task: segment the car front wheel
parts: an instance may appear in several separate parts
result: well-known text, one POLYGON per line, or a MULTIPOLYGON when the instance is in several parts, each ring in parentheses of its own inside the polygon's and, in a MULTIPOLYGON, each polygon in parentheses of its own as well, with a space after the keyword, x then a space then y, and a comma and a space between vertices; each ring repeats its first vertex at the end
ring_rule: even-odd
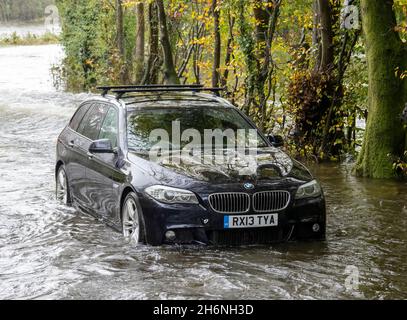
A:
POLYGON ((145 243, 145 229, 143 217, 141 210, 137 203, 136 196, 132 191, 126 197, 123 203, 121 211, 123 234, 126 240, 136 245, 141 243, 145 243))

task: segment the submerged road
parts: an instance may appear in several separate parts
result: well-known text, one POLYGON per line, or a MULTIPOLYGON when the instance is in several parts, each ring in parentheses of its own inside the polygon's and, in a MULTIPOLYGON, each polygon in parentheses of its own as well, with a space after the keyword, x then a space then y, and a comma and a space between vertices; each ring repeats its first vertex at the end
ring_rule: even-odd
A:
POLYGON ((350 175, 350 166, 344 165, 315 166, 312 170, 321 181, 326 193, 328 209, 328 241, 324 243, 292 243, 263 247, 251 247, 227 249, 188 247, 132 247, 123 240, 122 236, 95 219, 59 205, 54 198, 54 175, 55 144, 58 135, 86 94, 75 95, 57 91, 53 88, 50 67, 59 61, 63 54, 60 46, 0 47, 0 299, 175 299, 179 298, 218 299, 300 299, 407 298, 407 184, 395 182, 359 180, 350 175))

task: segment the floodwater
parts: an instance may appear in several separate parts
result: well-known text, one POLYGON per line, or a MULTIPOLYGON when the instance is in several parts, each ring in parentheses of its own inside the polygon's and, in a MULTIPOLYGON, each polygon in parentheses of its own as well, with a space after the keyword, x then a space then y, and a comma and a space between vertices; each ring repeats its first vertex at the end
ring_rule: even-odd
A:
POLYGON ((12 36, 14 33, 20 37, 25 37, 29 35, 36 36, 40 36, 45 34, 49 32, 53 33, 58 34, 60 33, 60 29, 59 25, 52 26, 45 25, 44 23, 40 23, 33 25, 32 24, 28 25, 23 23, 11 23, 5 24, 0 23, 0 39, 12 36))
POLYGON ((351 165, 334 165, 316 166, 311 169, 321 181, 326 193, 328 212, 327 242, 323 243, 292 243, 263 247, 229 248, 168 247, 154 248, 145 246, 133 247, 125 242, 122 236, 95 219, 60 205, 54 200, 54 180, 53 175, 56 139, 79 103, 87 94, 74 95, 57 91, 53 88, 49 68, 64 54, 59 46, 44 46, 0 48, 0 299, 175 299, 179 298, 218 299, 383 299, 397 298, 407 299, 407 184, 399 182, 360 180, 350 174, 351 165))

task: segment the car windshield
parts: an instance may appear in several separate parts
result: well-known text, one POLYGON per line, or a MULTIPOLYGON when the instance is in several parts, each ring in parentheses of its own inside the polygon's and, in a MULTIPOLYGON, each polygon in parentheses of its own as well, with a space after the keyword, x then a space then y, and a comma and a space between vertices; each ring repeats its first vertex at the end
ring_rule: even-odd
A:
POLYGON ((201 147, 205 147, 209 144, 218 148, 227 148, 244 145, 245 148, 258 147, 267 147, 265 140, 260 136, 256 130, 238 111, 232 108, 202 106, 198 107, 168 107, 162 108, 158 107, 137 109, 128 113, 128 146, 130 150, 144 152, 148 152, 158 141, 163 142, 168 142, 170 150, 182 149, 193 142, 201 147), (220 133, 222 134, 220 140, 216 140, 220 133))

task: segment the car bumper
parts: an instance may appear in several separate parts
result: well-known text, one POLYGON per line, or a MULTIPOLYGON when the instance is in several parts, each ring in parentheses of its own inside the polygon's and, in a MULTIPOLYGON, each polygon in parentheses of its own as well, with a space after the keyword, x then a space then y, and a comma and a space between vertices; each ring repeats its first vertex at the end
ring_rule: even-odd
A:
MULTIPOLYGON (((158 202, 147 196, 141 196, 140 201, 147 230, 147 243, 158 245, 163 243, 176 244, 186 244, 197 243, 219 245, 240 245, 265 244, 295 240, 325 240, 326 218, 325 201, 323 197, 302 200, 292 203, 285 211, 278 212, 278 225, 273 227, 240 228, 232 229, 225 229, 224 224, 225 214, 216 213, 203 205, 169 205, 158 202)), ((249 212, 246 215, 256 215, 259 213, 249 212)))

